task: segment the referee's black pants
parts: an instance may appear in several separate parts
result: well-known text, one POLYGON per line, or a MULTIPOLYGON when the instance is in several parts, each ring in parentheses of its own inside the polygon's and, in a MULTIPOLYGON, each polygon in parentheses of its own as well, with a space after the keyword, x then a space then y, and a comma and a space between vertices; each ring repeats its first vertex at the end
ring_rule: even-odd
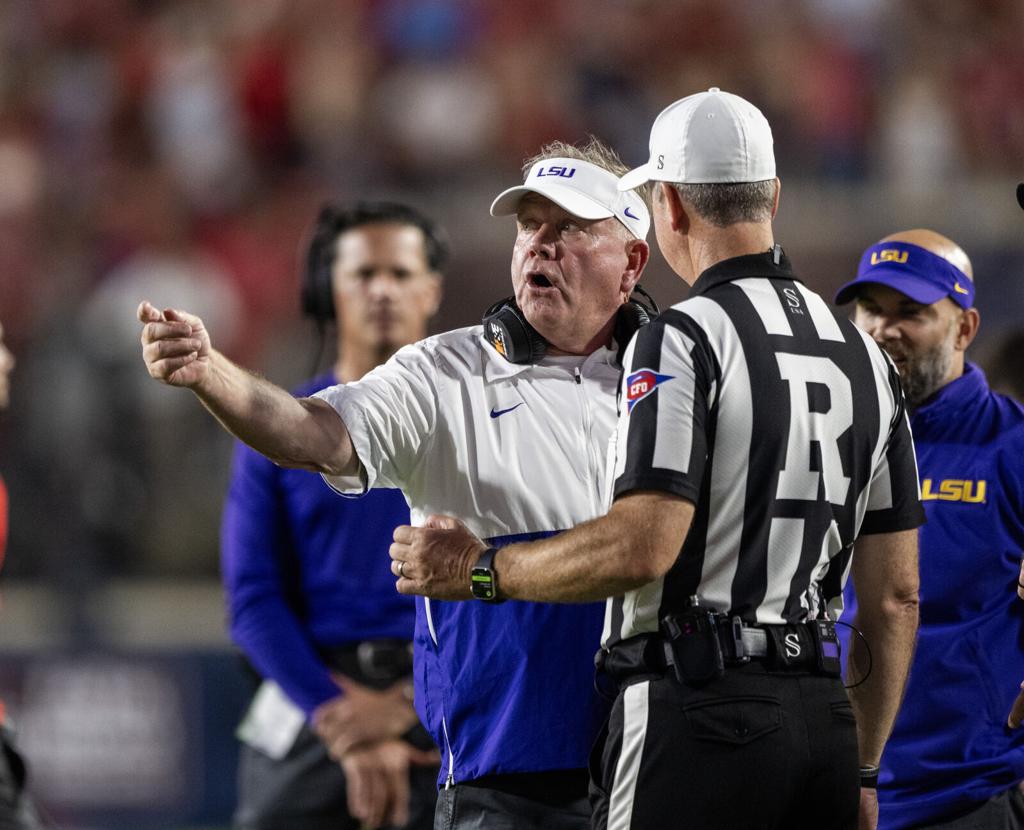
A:
POLYGON ((841 680, 812 674, 769 672, 762 663, 754 662, 727 669, 724 676, 698 689, 679 683, 673 675, 635 677, 622 688, 591 758, 593 821, 594 830, 666 830, 679 827, 688 830, 768 830, 772 828, 856 828, 859 802, 858 750, 854 716, 841 680))

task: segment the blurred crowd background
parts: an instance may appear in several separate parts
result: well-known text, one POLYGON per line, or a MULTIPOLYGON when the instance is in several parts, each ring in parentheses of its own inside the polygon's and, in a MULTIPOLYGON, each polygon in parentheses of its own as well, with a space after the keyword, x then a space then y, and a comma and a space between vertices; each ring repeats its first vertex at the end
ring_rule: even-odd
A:
MULTIPOLYGON (((446 225, 455 253, 435 331, 475 323, 486 305, 507 293, 512 224, 487 215, 492 196, 520 179, 520 163, 549 139, 583 140, 592 132, 613 145, 630 166, 644 162, 649 123, 668 102, 713 85, 743 95, 761 107, 773 126, 783 196, 776 234, 806 280, 827 295, 853 274, 862 248, 898 228, 928 226, 961 242, 974 261, 983 329, 971 356, 1005 387, 1021 380, 1017 357, 1024 296, 1024 218, 1012 193, 1024 172, 1024 3, 1011 0, 203 0, 1 0, 0 5, 0 317, 17 360, 10 411, 0 417, 0 469, 10 488, 11 522, 0 652, 12 655, 8 692, 28 713, 25 736, 58 811, 70 816, 87 795, 52 794, 89 753, 52 745, 63 736, 50 719, 71 693, 59 679, 75 668, 84 699, 117 700, 107 655, 227 651, 218 579, 218 526, 231 443, 189 394, 152 383, 141 362, 135 308, 142 298, 200 313, 220 350, 278 382, 293 386, 328 359, 297 309, 301 251, 315 213, 324 199, 395 198, 423 207, 446 225), (94 661, 30 675, 53 655, 94 661)), ((686 296, 657 254, 645 282, 664 307, 686 296)), ((183 718, 198 721, 180 678, 206 669, 191 665, 168 675, 183 718)), ((165 701, 138 661, 116 664, 136 678, 120 685, 165 701)), ((155 740, 151 721, 121 727, 138 740, 155 740)), ((96 724, 75 740, 104 742, 96 724)))

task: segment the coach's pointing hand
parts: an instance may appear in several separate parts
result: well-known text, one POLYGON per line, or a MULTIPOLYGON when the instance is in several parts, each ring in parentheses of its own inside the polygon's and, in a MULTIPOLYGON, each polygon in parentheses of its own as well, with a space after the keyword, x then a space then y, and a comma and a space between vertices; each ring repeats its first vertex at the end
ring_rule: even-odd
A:
POLYGON ((200 318, 186 312, 170 309, 160 311, 146 300, 138 306, 137 317, 144 324, 141 335, 143 358, 150 376, 170 385, 192 388, 199 384, 208 373, 211 348, 210 338, 200 318))
POLYGON ((395 529, 391 546, 392 572, 397 578, 396 589, 403 594, 417 594, 437 599, 454 600, 471 599, 470 584, 472 569, 487 546, 456 519, 446 516, 429 516, 423 527, 400 526, 395 529))

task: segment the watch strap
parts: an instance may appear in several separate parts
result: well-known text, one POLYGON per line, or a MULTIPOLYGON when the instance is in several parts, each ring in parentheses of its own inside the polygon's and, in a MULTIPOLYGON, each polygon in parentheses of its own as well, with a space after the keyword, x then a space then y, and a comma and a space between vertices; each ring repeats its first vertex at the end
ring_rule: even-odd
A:
POLYGON ((504 601, 498 598, 498 583, 497 574, 494 568, 494 559, 498 551, 497 547, 490 547, 481 554, 471 572, 471 591, 474 597, 485 602, 496 603, 504 601))

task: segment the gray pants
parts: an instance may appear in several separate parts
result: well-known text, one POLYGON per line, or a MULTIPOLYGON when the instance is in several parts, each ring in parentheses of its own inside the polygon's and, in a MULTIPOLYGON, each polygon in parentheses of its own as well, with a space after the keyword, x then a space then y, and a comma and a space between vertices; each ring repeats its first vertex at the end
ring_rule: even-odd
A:
POLYGON ((534 800, 517 794, 472 785, 456 785, 439 792, 433 828, 437 830, 589 830, 591 809, 587 797, 583 796, 573 801, 555 805, 534 800))
POLYGON ((995 796, 989 800, 954 819, 920 826, 937 830, 1024 830, 1024 796, 1019 788, 1016 786, 995 796))
MULTIPOLYGON (((330 758, 322 742, 308 726, 304 726, 289 753, 278 761, 244 744, 240 748, 238 792, 238 803, 233 826, 238 830, 359 830, 363 825, 348 814, 345 777, 339 764, 330 758)), ((413 767, 411 774, 410 819, 405 830, 428 830, 432 827, 438 771, 436 767, 413 767)))

